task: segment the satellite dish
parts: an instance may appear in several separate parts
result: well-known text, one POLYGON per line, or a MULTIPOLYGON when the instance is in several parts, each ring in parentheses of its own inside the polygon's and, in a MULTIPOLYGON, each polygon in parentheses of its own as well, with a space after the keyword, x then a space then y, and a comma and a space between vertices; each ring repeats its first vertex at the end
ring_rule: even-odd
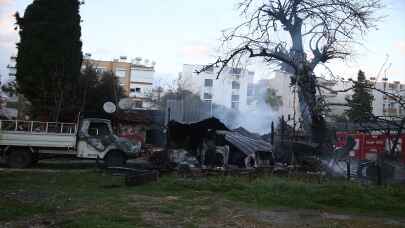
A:
POLYGON ((115 112, 116 110, 116 105, 114 103, 110 102, 105 102, 103 106, 103 108, 105 112, 110 114, 115 112))
POLYGON ((132 102, 130 98, 124 98, 120 100, 118 104, 118 107, 123 110, 127 110, 131 108, 132 104, 132 102))

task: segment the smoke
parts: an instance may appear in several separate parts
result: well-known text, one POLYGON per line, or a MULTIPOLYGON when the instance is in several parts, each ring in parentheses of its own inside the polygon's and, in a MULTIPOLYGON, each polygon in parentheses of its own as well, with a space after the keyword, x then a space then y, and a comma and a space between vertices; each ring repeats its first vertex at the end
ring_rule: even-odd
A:
POLYGON ((234 129, 240 127, 244 128, 252 133, 263 134, 269 133, 271 129, 271 124, 273 120, 276 125, 278 118, 278 112, 272 109, 265 101, 265 92, 261 91, 257 91, 255 96, 251 105, 248 105, 247 109, 242 111, 238 111, 233 109, 226 108, 222 106, 214 106, 213 109, 212 115, 220 120, 229 128, 234 129))

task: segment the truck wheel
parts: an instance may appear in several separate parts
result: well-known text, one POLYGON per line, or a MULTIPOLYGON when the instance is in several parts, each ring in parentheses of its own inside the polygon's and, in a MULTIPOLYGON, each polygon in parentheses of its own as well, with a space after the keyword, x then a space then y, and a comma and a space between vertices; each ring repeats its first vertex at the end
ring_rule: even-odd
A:
POLYGON ((32 153, 32 158, 31 165, 37 165, 39 161, 39 157, 38 153, 34 153, 33 155, 32 153))
POLYGON ((126 163, 127 159, 123 152, 119 151, 112 151, 108 153, 104 160, 107 167, 115 167, 124 166, 126 163))
POLYGON ((7 157, 7 163, 10 168, 26 168, 31 165, 32 161, 32 153, 29 151, 22 149, 18 149, 20 150, 14 150, 9 153, 7 157))

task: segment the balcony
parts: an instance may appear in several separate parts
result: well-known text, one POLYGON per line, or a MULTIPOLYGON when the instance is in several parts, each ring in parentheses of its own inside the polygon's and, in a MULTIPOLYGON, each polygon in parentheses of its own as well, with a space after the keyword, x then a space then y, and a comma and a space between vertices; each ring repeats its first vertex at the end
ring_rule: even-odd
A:
POLYGON ((398 113, 398 109, 396 108, 386 108, 384 109, 383 110, 384 114, 397 115, 398 113))

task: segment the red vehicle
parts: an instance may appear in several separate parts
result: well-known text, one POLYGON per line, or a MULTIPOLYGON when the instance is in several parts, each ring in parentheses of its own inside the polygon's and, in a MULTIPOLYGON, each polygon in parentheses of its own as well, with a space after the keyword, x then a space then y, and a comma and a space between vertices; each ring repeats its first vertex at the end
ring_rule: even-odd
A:
MULTIPOLYGON (((350 151, 350 156, 354 157, 359 160, 375 160, 378 154, 384 153, 389 150, 395 139, 396 135, 392 134, 390 135, 386 134, 376 133, 350 132, 337 132, 336 135, 337 138, 336 147, 337 148, 343 147, 346 143, 348 136, 352 136, 356 143, 352 151, 350 151)), ((401 157, 401 163, 405 164, 405 134, 402 134, 399 139, 397 149, 400 153, 401 157)))

